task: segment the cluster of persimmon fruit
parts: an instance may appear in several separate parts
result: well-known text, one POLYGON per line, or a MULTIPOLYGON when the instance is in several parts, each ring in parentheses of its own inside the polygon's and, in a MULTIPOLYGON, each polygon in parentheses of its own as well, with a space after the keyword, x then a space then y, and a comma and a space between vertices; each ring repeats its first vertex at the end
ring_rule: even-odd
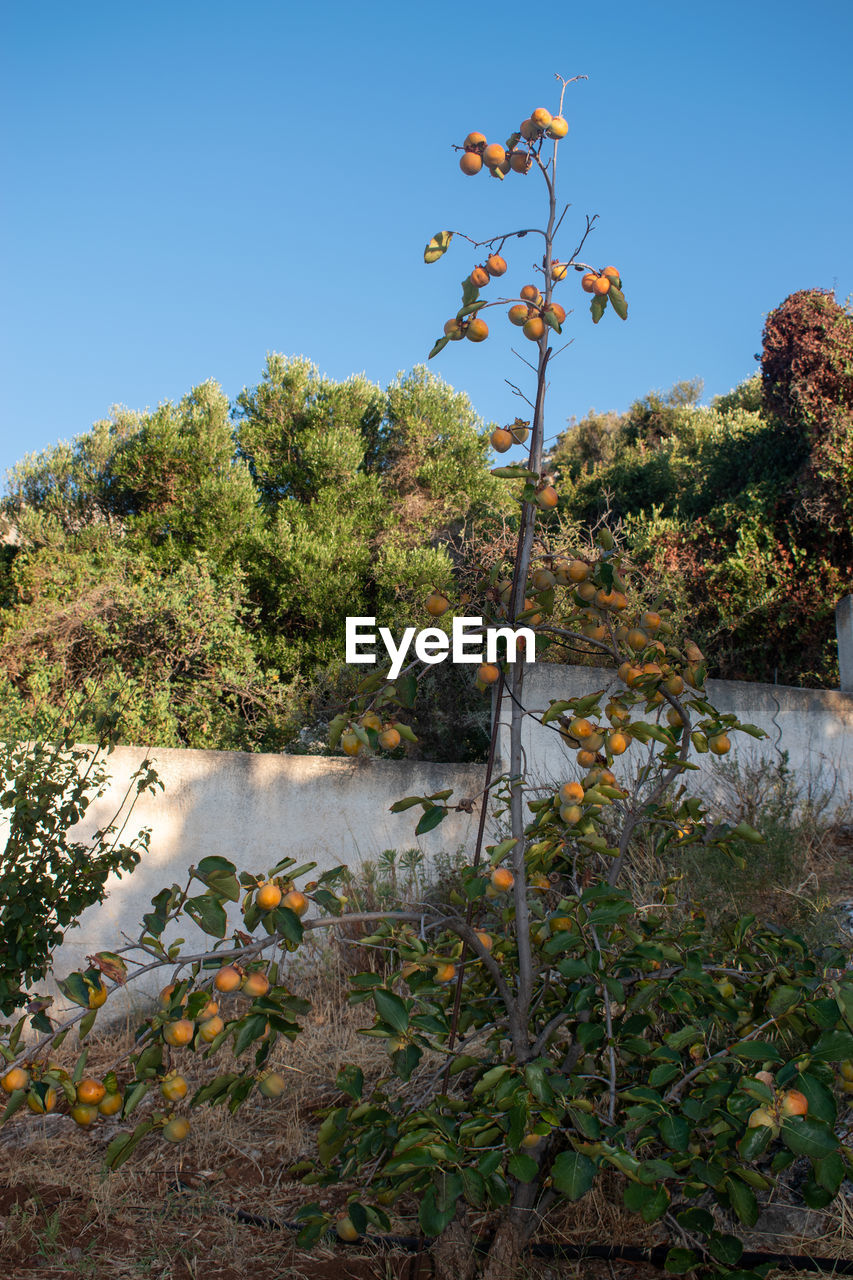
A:
MULTIPOLYGON (((807 1115, 809 1107, 808 1098, 800 1091, 795 1089, 783 1090, 775 1089, 773 1101, 763 1104, 751 1112, 747 1123, 749 1128, 771 1127, 773 1138, 779 1135, 782 1120, 793 1117, 803 1117, 807 1115)), ((762 1070, 755 1073, 755 1078, 774 1090, 774 1077, 770 1071, 762 1070)))
POLYGON ((463 154, 460 159, 460 169, 468 176, 474 176, 485 167, 493 176, 502 178, 511 172, 526 174, 531 168, 533 161, 533 147, 545 138, 557 141, 567 136, 569 127, 567 121, 560 115, 553 116, 546 108, 540 107, 534 110, 529 117, 522 121, 517 132, 508 139, 506 146, 496 143, 489 144, 484 134, 477 132, 469 132, 462 145, 463 154))
MULTIPOLYGON (((367 711, 359 718, 358 723, 363 729, 376 731, 378 744, 383 750, 391 751, 400 745, 401 735, 394 721, 383 721, 379 715, 371 711, 367 711)), ((340 736, 340 745, 346 755, 354 757, 366 749, 364 742, 356 733, 351 724, 340 736)))
MULTIPOLYGON (((27 1066, 10 1068, 0 1079, 0 1087, 9 1095, 25 1089, 27 1107, 36 1114, 53 1113, 62 1097, 67 1102, 69 1116, 81 1127, 89 1127, 101 1118, 118 1115, 122 1110, 125 1098, 112 1071, 102 1081, 88 1075, 75 1083, 64 1069, 52 1061, 46 1065, 51 1076, 61 1082, 61 1090, 51 1080, 46 1089, 34 1090, 30 1086, 41 1079, 44 1069, 27 1066)), ((213 992, 223 995, 240 993, 253 999, 267 995, 271 986, 269 979, 260 969, 245 970, 235 963, 221 966, 213 978, 208 1000, 192 1018, 181 1012, 188 1003, 188 992, 175 1001, 177 983, 169 983, 158 995, 163 1040, 172 1049, 211 1044, 225 1029, 226 1025, 213 992), (181 1016, 172 1016, 173 1006, 181 1016)), ((267 913, 282 905, 301 917, 310 907, 309 899, 288 881, 260 880, 250 894, 262 912, 267 913)), ((159 1091, 166 1103, 177 1103, 187 1096, 190 1084, 178 1070, 169 1070, 160 1078, 159 1091)), ((164 1114, 159 1117, 161 1136, 171 1143, 182 1143, 190 1133, 190 1121, 182 1115, 164 1114)), ((258 1076, 258 1090, 267 1098, 278 1098, 286 1089, 286 1081, 278 1072, 266 1071, 258 1076)), ((91 1007, 99 1007, 106 998, 106 988, 100 983, 97 1002, 91 1007)))
MULTIPOLYGON (((625 645, 634 655, 620 663, 617 674, 624 684, 644 699, 649 710, 664 703, 666 694, 677 698, 685 690, 685 678, 672 667, 672 658, 686 659, 685 676, 690 686, 701 687, 703 654, 691 640, 684 642, 683 651, 671 650, 673 631, 668 609, 637 611, 631 607, 624 583, 618 577, 607 586, 595 579, 596 567, 580 557, 571 559, 549 556, 533 570, 527 580, 517 621, 534 628, 544 620, 542 598, 559 587, 566 588, 576 609, 576 622, 582 634, 591 640, 625 645)), ((618 698, 611 698, 604 712, 608 725, 577 716, 559 729, 564 740, 577 754, 577 763, 583 770, 607 764, 628 750, 633 740, 627 729, 632 716, 618 698)), ((502 451, 512 443, 523 443, 527 438, 528 424, 517 418, 514 423, 494 431, 492 438, 502 451)), ((487 594, 501 616, 506 616, 513 592, 511 579, 499 579, 487 594)), ((707 735, 707 747, 713 755, 722 756, 731 750, 731 741, 723 726, 707 735)), ((497 684, 502 671, 498 663, 484 662, 477 669, 477 682, 484 688, 497 684)), ((447 594, 433 589, 425 604, 432 617, 440 617, 452 607, 447 594)), ((535 501, 556 505, 557 492, 545 477, 546 484, 537 491, 535 501)), ((666 709, 667 724, 677 730, 684 722, 676 707, 666 709)), ((615 779, 606 768, 605 785, 615 786, 615 779)), ((576 793, 573 800, 563 800, 564 806, 581 802, 576 793)))

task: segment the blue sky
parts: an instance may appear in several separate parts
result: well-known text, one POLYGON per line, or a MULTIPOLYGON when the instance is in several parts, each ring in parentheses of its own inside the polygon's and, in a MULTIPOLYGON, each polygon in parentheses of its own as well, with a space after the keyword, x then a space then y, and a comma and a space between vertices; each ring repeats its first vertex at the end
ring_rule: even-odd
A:
MULTIPOLYGON (((556 107, 555 73, 590 76, 566 92, 570 134, 560 149, 561 196, 572 203, 557 256, 569 256, 585 213, 599 213, 588 260, 620 266, 631 313, 624 326, 611 312, 593 329, 576 277, 564 290, 573 344, 553 368, 547 434, 590 409, 624 409, 635 397, 683 378, 704 377, 707 398, 753 373, 765 314, 796 288, 833 286, 842 302, 853 290, 853 183, 849 139, 853 92, 843 56, 853 43, 853 7, 848 0, 721 0, 702 6, 674 0, 567 2, 542 8, 507 3, 418 6, 384 3, 162 2, 127 5, 42 3, 6 7, 0 28, 3 138, 0 473, 25 453, 80 433, 114 404, 150 408, 214 377, 230 397, 259 380, 266 351, 304 354, 335 379, 358 371, 383 384, 425 358, 478 255, 458 239, 439 265, 423 266, 422 247, 433 232, 454 227, 477 238, 542 220, 541 179, 463 178, 451 147, 474 128, 501 142, 535 106, 556 107)), ((519 337, 494 309, 488 342, 452 344, 431 364, 489 420, 510 421, 520 406, 503 383, 526 375, 508 348, 519 337)), ((508 286, 532 280, 532 237, 511 247, 508 286)))

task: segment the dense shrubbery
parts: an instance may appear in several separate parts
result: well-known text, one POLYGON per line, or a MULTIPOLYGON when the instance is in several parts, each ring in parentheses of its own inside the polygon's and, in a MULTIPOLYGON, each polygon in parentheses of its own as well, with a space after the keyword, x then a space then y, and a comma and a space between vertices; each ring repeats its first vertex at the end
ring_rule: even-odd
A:
POLYGON ((714 676, 838 687, 833 610, 853 575, 853 448, 850 350, 853 343, 853 318, 827 294, 815 290, 793 295, 768 317, 761 372, 707 408, 698 407, 701 384, 678 384, 668 395, 650 394, 621 415, 592 413, 559 438, 552 460, 564 475, 562 508, 571 520, 591 522, 609 505, 612 514, 622 518, 635 560, 656 572, 681 617, 689 617, 698 644, 714 653, 714 676))
MULTIPOLYGON (((122 690, 122 739, 159 745, 271 750, 299 748, 300 726, 327 722, 354 689, 343 663, 345 616, 369 614, 395 629, 407 624, 430 586, 446 586, 452 570, 490 562, 514 542, 516 524, 489 469, 487 433, 466 398, 421 368, 383 390, 359 376, 340 383, 324 379, 306 359, 270 356, 259 386, 242 391, 233 410, 213 382, 149 414, 119 411, 74 441, 29 457, 13 468, 3 512, 19 543, 0 547, 0 641, 7 706, 18 706, 21 725, 82 690, 95 715, 112 693, 122 690)), ((605 510, 620 520, 634 561, 660 581, 677 615, 714 659, 713 676, 837 687, 834 608, 853 578, 853 452, 851 366, 853 319, 829 294, 812 289, 792 295, 767 318, 762 372, 707 407, 698 407, 702 384, 688 382, 638 400, 625 414, 591 412, 560 437, 550 462, 561 473, 560 506, 564 535, 578 546, 605 510)), ((477 759, 486 755, 488 707, 460 668, 433 667, 413 722, 422 755, 438 759, 477 759)))
MULTIPOLYGON (((0 573, 0 647, 8 680, 4 692, 26 724, 42 704, 54 706, 83 688, 93 709, 121 688, 123 739, 159 745, 277 750, 292 741, 304 719, 320 719, 352 684, 343 668, 345 616, 376 615, 381 624, 409 623, 412 601, 449 578, 452 560, 440 541, 505 501, 486 465, 487 435, 466 398, 421 368, 383 390, 361 377, 338 383, 322 378, 307 360, 271 356, 260 385, 239 395, 232 425, 228 401, 213 383, 203 384, 181 401, 144 414, 121 411, 75 440, 29 457, 13 468, 4 508, 19 543, 5 547, 0 573)), ((432 733, 425 746, 435 754, 482 754, 484 730, 474 707, 467 735, 432 733)), ((459 688, 438 679, 439 726, 443 702, 458 704, 459 688)))

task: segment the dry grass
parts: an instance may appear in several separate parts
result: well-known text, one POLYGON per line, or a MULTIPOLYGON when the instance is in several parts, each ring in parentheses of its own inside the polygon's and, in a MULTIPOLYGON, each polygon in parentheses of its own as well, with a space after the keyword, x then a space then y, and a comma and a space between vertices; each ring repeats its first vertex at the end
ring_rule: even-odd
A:
MULTIPOLYGON (((313 1156, 323 1109, 339 1099, 334 1079, 342 1065, 359 1064, 369 1082, 386 1072, 388 1060, 381 1042, 357 1033, 372 1020, 371 1005, 348 1006, 346 996, 352 948, 345 943, 340 950, 315 950, 291 969, 293 989, 313 1002, 297 1042, 278 1041, 269 1064, 290 1082, 285 1096, 272 1102, 253 1092, 234 1116, 221 1107, 194 1109, 189 1141, 175 1148, 149 1135, 122 1168, 103 1179, 101 1162, 108 1142, 129 1123, 105 1119, 92 1131, 81 1130, 65 1115, 38 1117, 19 1113, 0 1132, 0 1271, 3 1280, 51 1280, 76 1276, 99 1280, 234 1280, 291 1277, 295 1280, 413 1280, 431 1274, 423 1256, 373 1254, 321 1244, 308 1253, 296 1249, 292 1233, 237 1221, 238 1210, 279 1222, 293 1219, 299 1207, 312 1200, 333 1212, 342 1206, 353 1187, 305 1187, 289 1173, 295 1163, 313 1156)), ((557 1208, 536 1234, 551 1243, 656 1245, 666 1241, 662 1225, 645 1226, 622 1206, 622 1183, 615 1173, 605 1172, 582 1202, 557 1208)), ((853 1204, 841 1196, 821 1219, 811 1218, 801 1237, 790 1239, 789 1249, 832 1257, 851 1257, 853 1204)), ((528 1261, 526 1280, 628 1280, 661 1274, 646 1265, 528 1261)), ((89 1074, 104 1075, 132 1045, 132 1023, 90 1035, 89 1074)), ((193 1087, 233 1065, 223 1048, 214 1065, 186 1051, 173 1051, 173 1058, 193 1087)), ((394 1231, 417 1235, 417 1203, 403 1198, 395 1207, 394 1231)), ((57 1051, 56 1059, 70 1068, 75 1058, 75 1039, 57 1051)), ((754 1238, 751 1247, 778 1247, 780 1241, 754 1238)), ((158 1109, 149 1097, 139 1111, 158 1109)))

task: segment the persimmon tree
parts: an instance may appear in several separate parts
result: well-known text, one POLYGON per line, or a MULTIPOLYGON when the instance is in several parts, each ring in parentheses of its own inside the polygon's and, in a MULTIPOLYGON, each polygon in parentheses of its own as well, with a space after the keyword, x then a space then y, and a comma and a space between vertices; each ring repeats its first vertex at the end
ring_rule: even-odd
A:
MULTIPOLYGON (((439 261, 456 237, 483 254, 464 280, 460 307, 433 348, 488 337, 487 308, 498 306, 531 344, 529 412, 493 436, 496 451, 526 444, 527 458, 493 471, 518 493, 517 546, 455 593, 431 590, 424 611, 437 625, 477 606, 485 629, 530 627, 540 652, 592 654, 613 672, 605 689, 533 712, 524 705, 525 662, 484 661, 475 679, 497 699, 491 748, 471 855, 446 908, 417 902, 389 912, 345 912, 340 866, 308 880, 315 866, 285 859, 258 876, 212 856, 190 869, 187 882, 156 894, 134 954, 134 978, 162 966, 172 970, 155 1013, 144 1021, 126 1064, 101 1083, 85 1077, 85 1043, 105 991, 130 979, 126 948, 92 957, 92 967, 61 984, 78 1011, 55 1024, 41 1007, 38 1042, 22 1045, 25 1018, 5 1032, 7 1111, 68 1105, 79 1124, 113 1111, 129 1122, 108 1147, 107 1165, 120 1165, 150 1133, 178 1143, 190 1133, 187 1111, 204 1103, 237 1109, 255 1088, 273 1098, 287 1087, 268 1064, 278 1035, 294 1039, 307 1006, 287 986, 287 956, 312 932, 358 923, 375 928, 364 941, 385 950, 385 966, 353 977, 351 999, 375 1012, 366 1034, 388 1045, 389 1072, 370 1084, 356 1066, 340 1071, 338 1103, 327 1110, 304 1183, 355 1187, 335 1227, 344 1241, 391 1225, 388 1208, 415 1212, 441 1275, 499 1280, 518 1273, 524 1248, 549 1209, 581 1200, 608 1169, 619 1177, 625 1206, 669 1240, 668 1271, 742 1276, 740 1229, 756 1223, 760 1198, 796 1159, 805 1162, 804 1199, 818 1209, 833 1199, 851 1168, 852 1153, 836 1132, 837 1106, 853 1076, 853 983, 840 950, 811 955, 800 938, 747 917, 716 937, 706 929, 700 906, 684 913, 667 885, 654 901, 634 901, 629 888, 632 851, 640 835, 662 848, 717 847, 732 854, 759 836, 748 826, 721 823, 686 785, 694 752, 726 754, 735 733, 763 734, 714 708, 704 692, 705 660, 691 639, 676 634, 667 612, 604 524, 596 532, 594 555, 560 544, 557 479, 542 469, 546 390, 568 309, 554 297, 579 275, 596 324, 608 310, 628 316, 620 272, 581 260, 595 219, 588 219, 563 262, 554 253, 566 214, 557 201, 557 150, 566 130, 563 81, 557 113, 538 107, 502 145, 470 133, 460 148, 463 174, 543 181, 547 223, 476 240, 447 230, 429 240, 425 261, 439 261), (522 731, 529 716, 567 745, 565 781, 554 789, 525 774, 522 731), (193 955, 165 938, 183 915, 216 941, 193 955), (50 1064, 50 1050, 76 1025, 82 1053, 71 1074, 50 1064), (210 1063, 210 1077, 190 1096, 179 1065, 188 1053, 210 1063), (509 719, 509 767, 496 771, 498 724, 509 719), (216 1053, 227 1043, 239 1067, 215 1074, 216 1053), (511 266, 526 282, 512 293, 504 288, 511 266), (533 238, 536 262, 515 261, 533 238), (477 1225, 488 1227, 483 1248, 475 1249, 477 1225)), ((394 680, 378 669, 331 726, 331 740, 351 755, 394 749, 412 733, 406 722, 424 667, 414 661, 394 680)), ((393 809, 418 811, 417 834, 436 828, 453 806, 450 792, 403 797, 393 809)), ((320 1238, 332 1220, 317 1203, 301 1208, 303 1245, 320 1238)))

